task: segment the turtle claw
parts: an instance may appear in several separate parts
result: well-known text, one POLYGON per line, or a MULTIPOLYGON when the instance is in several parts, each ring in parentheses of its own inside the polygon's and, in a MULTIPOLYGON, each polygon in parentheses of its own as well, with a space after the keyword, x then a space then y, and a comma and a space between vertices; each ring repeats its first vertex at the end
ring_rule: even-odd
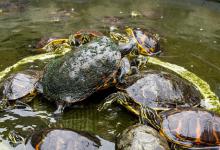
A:
POLYGON ((61 115, 62 114, 64 109, 63 105, 59 105, 56 111, 55 110, 53 114, 56 115, 61 115))
POLYGON ((8 135, 8 138, 9 140, 14 146, 24 143, 25 141, 24 137, 23 137, 17 133, 17 132, 13 130, 14 131, 10 131, 8 135))

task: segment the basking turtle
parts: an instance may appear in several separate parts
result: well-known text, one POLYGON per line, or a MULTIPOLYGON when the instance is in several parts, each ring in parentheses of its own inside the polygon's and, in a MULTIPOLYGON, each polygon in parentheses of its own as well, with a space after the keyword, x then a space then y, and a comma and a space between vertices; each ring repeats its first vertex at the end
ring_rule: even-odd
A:
POLYGON ((116 147, 117 150, 168 150, 170 149, 167 142, 165 138, 159 134, 156 130, 151 127, 146 125, 136 124, 137 125, 133 125, 124 130, 117 138, 116 147))
POLYGON ((100 106, 99 110, 106 109, 111 103, 116 102, 124 107, 133 113, 139 116, 139 111, 141 106, 148 106, 156 110, 165 110, 179 106, 186 107, 192 107, 196 106, 200 104, 201 95, 199 91, 192 85, 181 78, 171 74, 165 72, 159 71, 147 71, 140 74, 129 76, 125 79, 126 83, 117 86, 120 91, 112 94, 107 97, 105 103, 100 106))
POLYGON ((70 104, 84 100, 95 92, 99 90, 104 89, 110 86, 115 84, 117 80, 121 82, 124 76, 129 70, 126 69, 127 65, 126 58, 122 58, 121 52, 116 44, 107 37, 103 36, 85 45, 83 45, 77 50, 68 54, 61 58, 55 60, 49 63, 46 68, 42 79, 42 83, 43 93, 46 98, 51 101, 55 101, 59 107, 55 113, 61 113, 65 105, 70 104))
POLYGON ((81 132, 68 129, 44 129, 44 130, 33 133, 33 135, 27 140, 26 145, 26 149, 47 150, 45 149, 52 150, 98 150, 101 145, 101 144, 100 140, 96 137, 86 132, 81 132))
POLYGON ((89 30, 81 30, 75 33, 70 35, 69 38, 57 38, 53 37, 49 38, 44 38, 39 41, 36 45, 36 49, 37 48, 39 52, 51 52, 62 51, 62 48, 71 48, 71 46, 79 46, 87 43, 93 40, 93 39, 103 35, 101 32, 89 30))
POLYGON ((134 62, 138 68, 141 68, 143 64, 144 66, 148 60, 146 56, 154 56, 160 53, 161 52, 160 47, 159 41, 159 37, 157 34, 153 34, 149 32, 139 29, 140 28, 134 29, 130 28, 126 28, 125 30, 127 34, 127 35, 119 33, 114 31, 110 31, 110 36, 114 41, 118 42, 118 43, 120 47, 123 51, 123 53, 127 54, 129 55, 127 55, 130 61, 134 61, 134 62))
POLYGON ((3 96, 1 105, 1 109, 4 109, 7 105, 8 101, 10 104, 14 104, 16 101, 17 100, 21 100, 21 101, 26 103, 29 102, 37 95, 36 86, 37 83, 42 76, 42 72, 33 70, 25 70, 27 71, 19 72, 17 73, 12 75, 8 78, 6 79, 2 88, 3 88, 3 96))
POLYGON ((177 108, 165 111, 159 113, 149 107, 146 106, 141 109, 141 118, 160 132, 163 136, 167 138, 172 144, 173 149, 179 149, 180 147, 187 148, 195 149, 199 148, 204 149, 220 149, 220 116, 212 112, 199 108, 177 108))
POLYGON ((36 48, 38 52, 54 52, 64 47, 70 47, 69 42, 68 44, 68 39, 63 38, 51 37, 49 38, 43 38, 36 44, 35 48, 36 48))
POLYGON ((126 35, 112 31, 110 33, 110 37, 116 41, 120 43, 118 44, 129 50, 135 47, 138 53, 143 55, 146 56, 151 56, 159 54, 161 51, 160 52, 159 36, 158 34, 154 34, 143 30, 138 28, 137 29, 127 28, 125 30, 127 34, 128 35, 126 35))

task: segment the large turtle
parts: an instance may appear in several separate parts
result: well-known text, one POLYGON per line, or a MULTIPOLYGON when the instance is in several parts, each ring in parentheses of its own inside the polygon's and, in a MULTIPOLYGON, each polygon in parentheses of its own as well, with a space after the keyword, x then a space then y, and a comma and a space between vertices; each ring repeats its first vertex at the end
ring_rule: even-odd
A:
POLYGON ((169 147, 167 142, 165 138, 159 134, 156 130, 149 126, 140 124, 137 124, 130 126, 126 129, 117 137, 116 148, 118 150, 169 150, 169 147))
POLYGON ((42 72, 41 71, 31 70, 24 70, 26 71, 19 72, 8 77, 3 84, 3 88, 2 86, 3 92, 1 107, 1 110, 5 108, 6 107, 8 102, 11 104, 13 104, 17 101, 15 100, 20 100, 25 103, 30 102, 37 94, 36 85, 39 80, 42 76, 42 72))
POLYGON ((45 129, 37 132, 37 131, 33 133, 33 135, 27 140, 26 145, 26 149, 31 150, 31 149, 42 150, 89 150, 98 150, 101 145, 100 139, 86 132, 81 132, 68 129, 61 129, 57 128, 59 129, 45 129))
POLYGON ((63 111, 64 105, 78 102, 84 100, 89 96, 98 90, 103 89, 112 85, 116 83, 117 75, 120 83, 122 81, 123 77, 129 70, 126 69, 129 62, 126 61, 126 57, 122 58, 121 52, 116 44, 110 39, 104 36, 103 36, 85 45, 83 45, 75 51, 65 55, 64 57, 57 59, 47 64, 42 80, 43 93, 45 97, 51 101, 55 101, 59 107, 55 113, 59 113, 63 111))
POLYGON ((141 117, 143 121, 149 124, 159 131, 165 137, 170 141, 172 145, 172 149, 188 148, 193 149, 220 149, 220 116, 212 112, 199 108, 178 108, 172 109, 165 111, 159 113, 153 109, 146 106, 141 109, 141 117))
POLYGON ((198 106, 200 103, 201 95, 199 91, 192 85, 181 78, 172 74, 160 71, 156 71, 150 70, 152 71, 147 71, 127 77, 124 84, 118 85, 117 86, 120 91, 117 92, 110 95, 106 98, 104 104, 100 105, 99 110, 105 109, 114 102, 118 103, 130 111, 139 116, 139 111, 142 106, 148 106, 156 110, 165 110, 179 106, 186 107, 191 107, 198 106))

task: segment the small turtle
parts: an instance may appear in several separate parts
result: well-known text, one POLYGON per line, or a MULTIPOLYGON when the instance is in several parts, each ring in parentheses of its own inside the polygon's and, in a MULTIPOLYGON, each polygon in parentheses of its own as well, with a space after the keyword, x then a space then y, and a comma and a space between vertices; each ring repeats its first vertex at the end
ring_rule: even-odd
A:
POLYGON ((159 35, 157 34, 153 34, 151 33, 138 28, 137 29, 127 28, 125 30, 127 34, 127 35, 122 34, 112 31, 110 33, 110 37, 116 41, 120 43, 118 44, 121 45, 125 48, 129 50, 134 49, 132 48, 137 47, 138 53, 143 55, 146 56, 151 56, 159 54, 161 51, 160 52, 159 35))
POLYGON ((137 29, 127 28, 126 28, 125 32, 126 30, 127 35, 126 35, 113 31, 110 32, 110 36, 114 41, 118 42, 119 45, 123 52, 123 53, 127 54, 129 55, 127 55, 130 61, 134 61, 134 62, 138 68, 140 68, 144 65, 146 64, 147 60, 148 60, 146 56, 154 56, 160 53, 161 53, 159 41, 159 37, 157 34, 153 34, 149 32, 144 31, 138 28, 137 29))
POLYGON ((1 106, 1 109, 3 109, 7 106, 7 102, 9 102, 11 104, 13 104, 16 100, 20 100, 26 103, 31 101, 37 94, 36 87, 37 82, 38 82, 42 75, 42 72, 33 70, 26 70, 22 72, 19 72, 10 76, 10 77, 5 80, 3 87, 3 98, 1 106))
POLYGON ((36 48, 38 52, 55 52, 61 50, 62 50, 63 47, 66 47, 64 48, 69 47, 70 49, 69 40, 64 38, 59 38, 51 37, 49 38, 43 38, 36 44, 36 48))
POLYGON ((75 33, 70 35, 69 38, 52 38, 54 37, 48 38, 44 38, 37 43, 36 48, 41 52, 51 52, 62 51, 63 48, 71 48, 71 46, 79 46, 87 43, 93 40, 93 39, 103 35, 101 32, 89 30, 81 30, 75 33))
POLYGON ((187 107, 191 107, 198 106, 200 103, 201 95, 199 91, 192 85, 181 78, 171 74, 165 72, 159 71, 147 71, 135 75, 129 76, 125 79, 126 83, 117 86, 120 91, 119 91, 108 96, 103 104, 99 108, 99 110, 106 109, 111 103, 116 102, 124 107, 133 113, 139 116, 139 111, 141 106, 148 106, 156 110, 165 110, 179 106, 187 107))
POLYGON ((26 149, 46 150, 98 150, 101 145, 100 139, 86 132, 81 132, 68 129, 45 129, 43 130, 34 132, 32 136, 27 140, 26 145, 26 149))
POLYGON ((116 147, 117 150, 168 150, 170 149, 167 142, 165 138, 159 134, 156 130, 151 127, 146 125, 136 124, 137 125, 133 125, 124 130, 117 138, 116 147))
POLYGON ((125 68, 129 67, 128 62, 124 63, 126 60, 126 58, 122 58, 121 52, 116 44, 110 39, 104 36, 100 37, 93 41, 80 47, 79 49, 51 62, 46 66, 42 80, 42 88, 43 94, 48 100, 57 102, 58 108, 54 113, 61 113, 66 105, 78 102, 84 100, 95 92, 99 90, 104 89, 113 85, 118 81, 121 82, 128 71, 130 70, 125 68))
POLYGON ((165 111, 159 113, 149 107, 146 106, 141 109, 141 119, 149 124, 159 131, 167 140, 171 142, 172 146, 172 149, 188 148, 193 149, 220 149, 220 116, 212 112, 199 108, 178 108, 172 109, 165 111))

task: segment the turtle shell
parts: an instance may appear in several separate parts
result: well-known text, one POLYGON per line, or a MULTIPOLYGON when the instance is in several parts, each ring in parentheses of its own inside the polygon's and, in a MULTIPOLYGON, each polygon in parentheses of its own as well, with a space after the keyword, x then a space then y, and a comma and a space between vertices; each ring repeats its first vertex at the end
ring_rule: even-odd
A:
POLYGON ((146 125, 137 124, 132 126, 131 126, 124 130, 117 139, 116 149, 121 150, 169 150, 169 147, 167 142, 165 138, 158 133, 158 131, 157 131, 151 127, 146 125))
POLYGON ((34 96, 36 95, 35 90, 36 83, 39 81, 40 77, 40 73, 39 71, 29 70, 25 70, 27 71, 20 72, 13 75, 6 79, 6 80, 3 87, 3 98, 9 100, 16 100, 24 97, 29 95, 30 96, 34 96))
POLYGON ((202 97, 200 93, 194 86, 183 79, 175 75, 166 72, 160 71, 156 71, 153 70, 149 71, 143 72, 139 75, 130 76, 126 79, 127 83, 127 84, 120 87, 118 88, 123 88, 127 92, 130 97, 139 103, 143 105, 146 105, 150 107, 155 109, 174 108, 177 106, 183 106, 187 107, 199 105, 201 97, 202 97))
POLYGON ((146 56, 151 55, 149 56, 157 54, 160 52, 159 38, 155 35, 152 34, 152 33, 140 30, 141 29, 133 29, 133 30, 129 28, 127 32, 131 32, 129 34, 133 36, 136 40, 137 44, 139 50, 142 55, 148 55, 146 56))
POLYGON ((209 111, 197 108, 180 108, 176 109, 172 109, 168 111, 163 112, 161 115, 162 119, 161 130, 166 137, 171 141, 176 144, 180 145, 184 147, 191 147, 212 146, 218 146, 219 149, 220 147, 220 116, 209 111))
POLYGON ((96 91, 107 85, 107 83, 115 74, 118 70, 120 64, 121 58, 121 54, 116 44, 113 43, 109 38, 105 37, 101 37, 87 44, 82 46, 77 50, 73 52, 73 51, 61 58, 55 60, 49 63, 46 68, 42 81, 43 91, 44 95, 50 100, 55 100, 55 101, 59 100, 64 101, 68 103, 72 103, 84 100, 86 98, 96 91))
POLYGON ((86 132, 81 132, 68 129, 44 129, 44 130, 33 133, 33 134, 29 139, 27 142, 26 147, 26 149, 46 150, 57 150, 55 149, 64 150, 98 150, 101 145, 100 140, 96 137, 86 132))

